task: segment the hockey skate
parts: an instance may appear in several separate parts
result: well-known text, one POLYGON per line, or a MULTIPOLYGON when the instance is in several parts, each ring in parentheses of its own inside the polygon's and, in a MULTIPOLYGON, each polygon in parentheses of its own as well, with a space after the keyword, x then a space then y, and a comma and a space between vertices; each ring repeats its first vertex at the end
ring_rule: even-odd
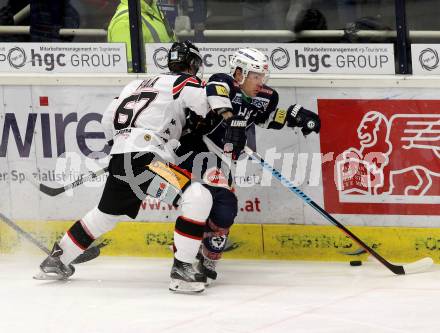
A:
POLYGON ((169 287, 171 291, 183 293, 198 293, 203 292, 205 288, 206 276, 197 272, 191 263, 186 263, 174 258, 174 261, 170 276, 171 280, 169 287))
POLYGON ((196 257, 198 260, 197 267, 196 267, 199 272, 206 276, 206 279, 205 286, 209 286, 211 284, 214 279, 215 281, 217 277, 216 266, 217 261, 216 260, 212 260, 203 256, 204 255, 200 252, 199 252, 196 257))
POLYGON ((75 273, 75 268, 71 265, 66 266, 62 263, 59 257, 63 254, 63 251, 59 245, 55 243, 52 250, 50 254, 40 265, 41 271, 36 274, 33 278, 37 280, 65 280, 75 273))

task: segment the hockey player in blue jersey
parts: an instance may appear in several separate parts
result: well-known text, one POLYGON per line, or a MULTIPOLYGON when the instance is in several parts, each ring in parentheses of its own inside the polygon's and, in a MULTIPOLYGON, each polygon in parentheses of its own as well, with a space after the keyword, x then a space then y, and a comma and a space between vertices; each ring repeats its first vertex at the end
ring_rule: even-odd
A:
MULTIPOLYGON (((206 222, 203 226, 204 230, 201 249, 198 254, 199 261, 198 269, 210 279, 216 279, 217 275, 215 270, 216 262, 220 259, 226 245, 229 232, 238 211, 236 195, 231 191, 231 177, 227 166, 220 157, 227 155, 236 161, 246 145, 246 132, 256 125, 269 129, 280 129, 285 126, 301 128, 302 134, 307 135, 313 132, 319 133, 320 127, 320 120, 318 115, 297 104, 292 105, 286 110, 278 107, 279 97, 277 91, 266 85, 269 73, 267 59, 260 51, 250 48, 238 50, 231 59, 230 63, 231 75, 221 73, 212 75, 207 83, 206 90, 211 111, 205 119, 192 113, 188 123, 191 130, 181 138, 181 145, 177 152, 181 156, 192 151, 193 157, 186 160, 181 166, 189 170, 199 167, 201 158, 196 164, 193 159, 200 156, 201 152, 207 156, 213 151, 218 158, 217 165, 208 166, 202 163, 201 171, 194 173, 199 174, 200 181, 211 194, 212 201, 210 214, 206 222)), ((186 246, 194 253, 200 243, 200 232, 196 235, 184 232, 190 229, 191 222, 182 221, 180 225, 176 225, 175 236, 187 238, 186 246)))

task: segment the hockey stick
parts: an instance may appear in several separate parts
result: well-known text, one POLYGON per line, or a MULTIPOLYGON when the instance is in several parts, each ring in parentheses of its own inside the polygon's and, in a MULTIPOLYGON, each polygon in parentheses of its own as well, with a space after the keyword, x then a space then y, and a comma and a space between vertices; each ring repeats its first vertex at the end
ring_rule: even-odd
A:
POLYGON ((392 264, 367 245, 354 234, 317 204, 308 196, 287 179, 281 173, 268 163, 258 154, 246 146, 244 152, 264 169, 270 171, 275 178, 285 187, 291 192, 295 194, 306 203, 319 213, 331 223, 343 231, 348 236, 374 257, 381 263, 395 274, 401 275, 404 274, 413 273, 426 270, 433 264, 432 258, 428 257, 419 260, 412 263, 401 265, 392 264))
MULTIPOLYGON (((0 219, 14 230, 19 234, 35 245, 44 252, 48 255, 50 254, 50 250, 46 247, 39 241, 30 234, 17 225, 16 223, 1 213, 0 214, 0 219)), ((105 243, 101 243, 86 250, 71 263, 77 264, 85 262, 93 259, 99 256, 100 252, 100 248, 106 245, 105 243)))
POLYGON ((51 254, 50 253, 49 249, 45 247, 42 243, 33 237, 33 236, 22 229, 17 224, 7 217, 0 213, 0 219, 4 222, 19 234, 35 245, 40 249, 47 254, 51 254))
MULTIPOLYGON (((51 187, 39 182, 32 176, 26 175, 28 180, 35 186, 43 193, 50 196, 56 196, 69 190, 79 186, 84 183, 100 176, 108 171, 108 166, 95 172, 90 171, 87 175, 81 177, 75 181, 71 183, 61 187, 51 187)), ((72 264, 76 264, 86 262, 96 258, 100 255, 100 249, 109 244, 106 242, 102 242, 87 249, 75 259, 72 262, 72 264)), ((15 229, 15 227, 20 228, 11 221, 12 225, 8 223, 10 225, 15 229)), ((47 248, 41 249, 46 252, 47 248)), ((26 233, 23 231, 23 236, 26 233)))
POLYGON ((95 172, 91 171, 86 175, 81 176, 80 178, 71 183, 61 187, 51 187, 37 181, 34 177, 30 176, 27 177, 33 185, 37 187, 40 191, 47 195, 52 196, 56 196, 69 190, 79 186, 84 183, 88 181, 92 180, 104 174, 108 171, 108 167, 99 170, 95 172))

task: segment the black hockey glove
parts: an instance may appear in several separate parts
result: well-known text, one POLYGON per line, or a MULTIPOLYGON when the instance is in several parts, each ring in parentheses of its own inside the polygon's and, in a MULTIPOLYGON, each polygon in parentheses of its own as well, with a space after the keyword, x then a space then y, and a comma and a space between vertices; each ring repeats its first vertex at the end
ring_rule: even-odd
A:
POLYGON ((224 140, 224 154, 231 154, 233 161, 238 159, 246 144, 246 131, 247 121, 243 117, 239 116, 234 116, 225 120, 226 124, 226 130, 224 140))
POLYGON ((205 118, 199 115, 192 111, 189 111, 188 115, 186 118, 186 124, 184 128, 185 131, 192 133, 196 135, 205 135, 210 132, 221 122, 223 118, 216 113, 212 111, 208 112, 205 118))
POLYGON ((289 107, 287 111, 287 127, 297 127, 301 128, 302 133, 306 136, 312 132, 319 133, 321 125, 320 119, 318 115, 311 111, 304 108, 300 104, 296 104, 289 107))

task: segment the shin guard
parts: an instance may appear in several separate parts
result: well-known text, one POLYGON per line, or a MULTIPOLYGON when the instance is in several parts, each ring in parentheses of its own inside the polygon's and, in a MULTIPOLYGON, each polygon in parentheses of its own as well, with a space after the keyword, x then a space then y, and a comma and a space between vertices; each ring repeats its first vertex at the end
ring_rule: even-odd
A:
POLYGON ((229 232, 229 228, 223 228, 218 226, 210 219, 209 219, 204 231, 202 243, 202 250, 203 256, 211 260, 219 260, 226 246, 229 232))
POLYGON ((191 263, 196 261, 196 256, 201 243, 205 225, 212 206, 212 197, 210 192, 202 185, 198 183, 193 183, 183 192, 181 205, 182 215, 177 218, 175 227, 174 240, 175 258, 185 263, 191 263))

